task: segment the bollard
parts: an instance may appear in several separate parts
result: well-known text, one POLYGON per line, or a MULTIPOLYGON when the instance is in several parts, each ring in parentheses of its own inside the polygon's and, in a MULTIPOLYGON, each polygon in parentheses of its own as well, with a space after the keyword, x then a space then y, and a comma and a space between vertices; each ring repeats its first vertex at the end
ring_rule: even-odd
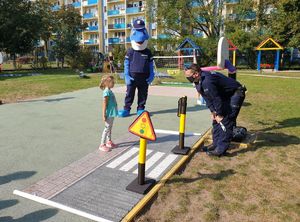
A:
POLYGON ((146 194, 155 184, 157 182, 153 179, 151 179, 145 178, 145 170, 146 158, 147 140, 151 140, 154 141, 156 140, 156 136, 150 117, 148 112, 144 111, 140 116, 138 116, 136 120, 131 124, 128 131, 140 137, 140 147, 138 161, 138 177, 129 184, 126 188, 126 190, 127 190, 142 194, 146 194))
POLYGON ((181 97, 178 101, 178 107, 177 116, 180 117, 179 134, 179 145, 175 146, 175 148, 173 148, 172 152, 176 154, 180 154, 185 155, 189 152, 190 148, 184 146, 185 128, 186 113, 187 101, 187 97, 185 96, 183 97, 181 97))
POLYGON ((146 154, 147 144, 147 140, 143 138, 140 138, 140 148, 138 164, 138 184, 140 185, 144 185, 145 183, 145 168, 146 154))

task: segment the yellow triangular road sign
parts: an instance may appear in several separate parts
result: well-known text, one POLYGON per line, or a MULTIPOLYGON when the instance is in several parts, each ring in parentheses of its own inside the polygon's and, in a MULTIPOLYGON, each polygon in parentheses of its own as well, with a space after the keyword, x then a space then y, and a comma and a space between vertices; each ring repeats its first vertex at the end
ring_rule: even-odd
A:
POLYGON ((130 125, 128 129, 131 133, 148 140, 152 140, 152 141, 156 140, 156 136, 149 114, 149 112, 145 111, 141 114, 141 115, 136 118, 134 122, 130 125))

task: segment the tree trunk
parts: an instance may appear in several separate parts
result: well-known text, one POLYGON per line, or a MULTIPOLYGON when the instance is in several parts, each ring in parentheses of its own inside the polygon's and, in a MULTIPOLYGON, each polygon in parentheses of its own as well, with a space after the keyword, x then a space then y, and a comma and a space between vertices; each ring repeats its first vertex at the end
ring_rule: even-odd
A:
POLYGON ((48 40, 44 40, 44 55, 47 59, 48 57, 48 40))
POLYGON ((16 54, 13 54, 13 66, 15 70, 17 69, 16 60, 16 54))

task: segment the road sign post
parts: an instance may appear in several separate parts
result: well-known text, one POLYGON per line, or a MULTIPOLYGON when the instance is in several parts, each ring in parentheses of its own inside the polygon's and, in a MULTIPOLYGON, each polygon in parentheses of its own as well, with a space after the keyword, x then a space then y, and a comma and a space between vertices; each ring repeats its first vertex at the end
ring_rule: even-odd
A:
POLYGON ((145 178, 146 155, 147 144, 147 140, 150 140, 155 141, 156 137, 152 123, 148 112, 144 111, 129 127, 129 132, 130 132, 140 137, 140 146, 138 162, 138 177, 127 186, 126 189, 137 193, 144 194, 145 194, 155 185, 156 181, 153 179, 145 178))

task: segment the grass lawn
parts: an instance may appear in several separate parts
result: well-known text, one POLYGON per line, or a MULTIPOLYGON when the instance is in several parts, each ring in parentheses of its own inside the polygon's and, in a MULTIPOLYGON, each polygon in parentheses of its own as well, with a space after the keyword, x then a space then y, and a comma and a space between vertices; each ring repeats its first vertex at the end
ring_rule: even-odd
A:
POLYGON ((14 74, 21 74, 38 73, 43 74, 38 76, 9 77, 3 77, 3 74, 7 74, 7 72, 0 73, 0 98, 4 103, 8 103, 15 102, 21 100, 29 99, 66 92, 73 91, 80 89, 88 88, 93 87, 98 87, 101 75, 97 74, 88 74, 89 79, 80 79, 77 73, 69 69, 60 70, 56 69, 41 71, 43 70, 33 71, 22 71, 8 72, 14 74))
POLYGON ((249 148, 230 150, 228 156, 220 158, 212 158, 201 152, 197 153, 189 163, 182 174, 173 176, 167 184, 160 190, 156 200, 145 214, 138 218, 137 221, 168 221, 172 222, 193 221, 234 221, 238 222, 245 221, 300 221, 300 86, 300 79, 259 78, 248 75, 241 75, 238 80, 248 86, 248 91, 246 101, 239 118, 239 124, 245 126, 251 131, 257 133, 258 137, 255 145, 249 148))

